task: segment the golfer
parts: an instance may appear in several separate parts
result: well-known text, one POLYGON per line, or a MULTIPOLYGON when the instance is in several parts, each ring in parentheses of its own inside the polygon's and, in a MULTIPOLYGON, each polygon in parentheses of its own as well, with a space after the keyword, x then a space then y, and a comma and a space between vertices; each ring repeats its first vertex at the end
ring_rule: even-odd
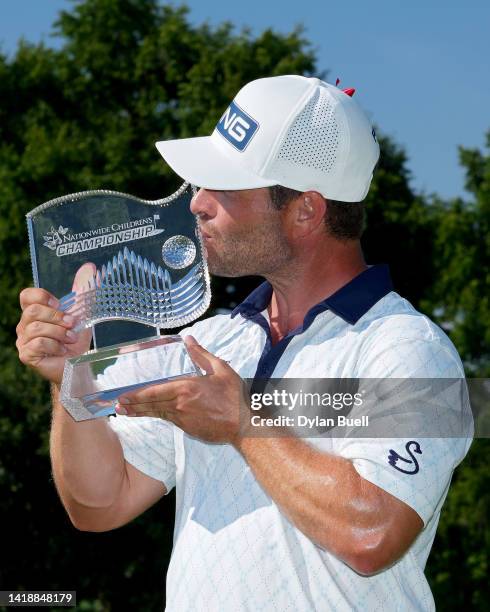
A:
MULTIPOLYGON (((73 524, 83 531, 107 531, 127 524, 176 487, 176 514, 173 551, 167 576, 167 611, 434 610, 434 600, 423 572, 453 472, 470 448, 471 430, 456 438, 310 438, 254 435, 239 425, 250 406, 243 379, 296 378, 463 378, 463 365, 453 345, 444 332, 393 290, 387 265, 366 265, 360 245, 363 222, 363 205, 379 155, 377 136, 352 94, 314 78, 283 76, 256 80, 242 88, 222 116, 211 136, 156 143, 158 150, 178 175, 200 188, 190 204, 201 228, 211 274, 232 278, 257 274, 266 280, 231 313, 201 320, 182 332, 192 357, 207 375, 156 385, 120 396, 116 417, 76 423, 59 403, 58 394, 65 358, 89 349, 88 333, 73 334, 73 319, 58 310, 56 298, 40 288, 25 289, 20 296, 22 315, 17 329, 19 358, 53 383, 52 464, 57 490, 73 524)), ((449 408, 420 393, 416 400, 432 419, 449 408)))

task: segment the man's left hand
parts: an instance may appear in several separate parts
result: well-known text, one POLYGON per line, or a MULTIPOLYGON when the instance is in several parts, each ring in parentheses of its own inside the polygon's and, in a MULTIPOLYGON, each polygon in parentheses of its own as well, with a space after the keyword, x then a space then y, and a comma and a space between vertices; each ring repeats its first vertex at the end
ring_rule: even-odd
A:
POLYGON ((192 336, 186 336, 185 343, 193 361, 206 372, 206 376, 187 377, 174 381, 142 388, 136 391, 125 393, 120 397, 116 412, 130 416, 145 416, 165 419, 171 421, 190 435, 209 442, 237 444, 240 438, 240 423, 249 423, 249 398, 245 383, 235 371, 224 361, 218 358, 200 346, 192 336))

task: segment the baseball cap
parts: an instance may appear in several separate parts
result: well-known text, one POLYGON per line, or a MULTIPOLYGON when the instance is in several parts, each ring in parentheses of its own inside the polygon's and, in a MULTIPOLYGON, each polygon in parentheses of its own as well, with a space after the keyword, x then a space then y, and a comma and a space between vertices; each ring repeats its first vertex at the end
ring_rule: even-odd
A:
POLYGON ((352 90, 348 93, 319 79, 294 75, 260 78, 250 82, 241 89, 225 111, 210 136, 156 142, 157 149, 174 171, 189 183, 209 189, 222 190, 240 190, 279 185, 300 191, 316 190, 328 199, 349 202, 360 202, 367 195, 375 166, 379 157, 379 147, 374 130, 364 112, 351 96, 352 90))

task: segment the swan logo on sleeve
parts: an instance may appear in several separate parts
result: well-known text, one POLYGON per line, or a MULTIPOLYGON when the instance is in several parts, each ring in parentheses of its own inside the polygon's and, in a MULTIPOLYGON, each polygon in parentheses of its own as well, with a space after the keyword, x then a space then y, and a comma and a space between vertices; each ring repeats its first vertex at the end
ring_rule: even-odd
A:
POLYGON ((388 463, 397 470, 403 473, 413 475, 419 472, 419 465, 417 460, 413 453, 422 454, 422 451, 418 442, 414 441, 410 441, 406 443, 405 448, 408 458, 402 456, 392 449, 390 449, 388 457, 388 463))
POLYGON ((239 151, 243 151, 246 147, 258 129, 259 125, 254 119, 239 107, 233 100, 219 121, 216 127, 219 133, 239 151))

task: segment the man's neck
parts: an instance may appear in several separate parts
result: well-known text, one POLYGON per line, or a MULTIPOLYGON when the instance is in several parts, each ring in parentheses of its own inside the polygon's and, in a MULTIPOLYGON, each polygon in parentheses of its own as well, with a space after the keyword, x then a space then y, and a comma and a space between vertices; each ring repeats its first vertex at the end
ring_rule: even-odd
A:
POLYGON ((331 256, 321 256, 315 255, 296 263, 293 269, 279 271, 266 277, 274 289, 268 308, 273 345, 278 342, 291 331, 303 323, 306 313, 314 306, 323 300, 329 297, 369 267, 365 262, 359 245, 346 245, 345 249, 331 256))

